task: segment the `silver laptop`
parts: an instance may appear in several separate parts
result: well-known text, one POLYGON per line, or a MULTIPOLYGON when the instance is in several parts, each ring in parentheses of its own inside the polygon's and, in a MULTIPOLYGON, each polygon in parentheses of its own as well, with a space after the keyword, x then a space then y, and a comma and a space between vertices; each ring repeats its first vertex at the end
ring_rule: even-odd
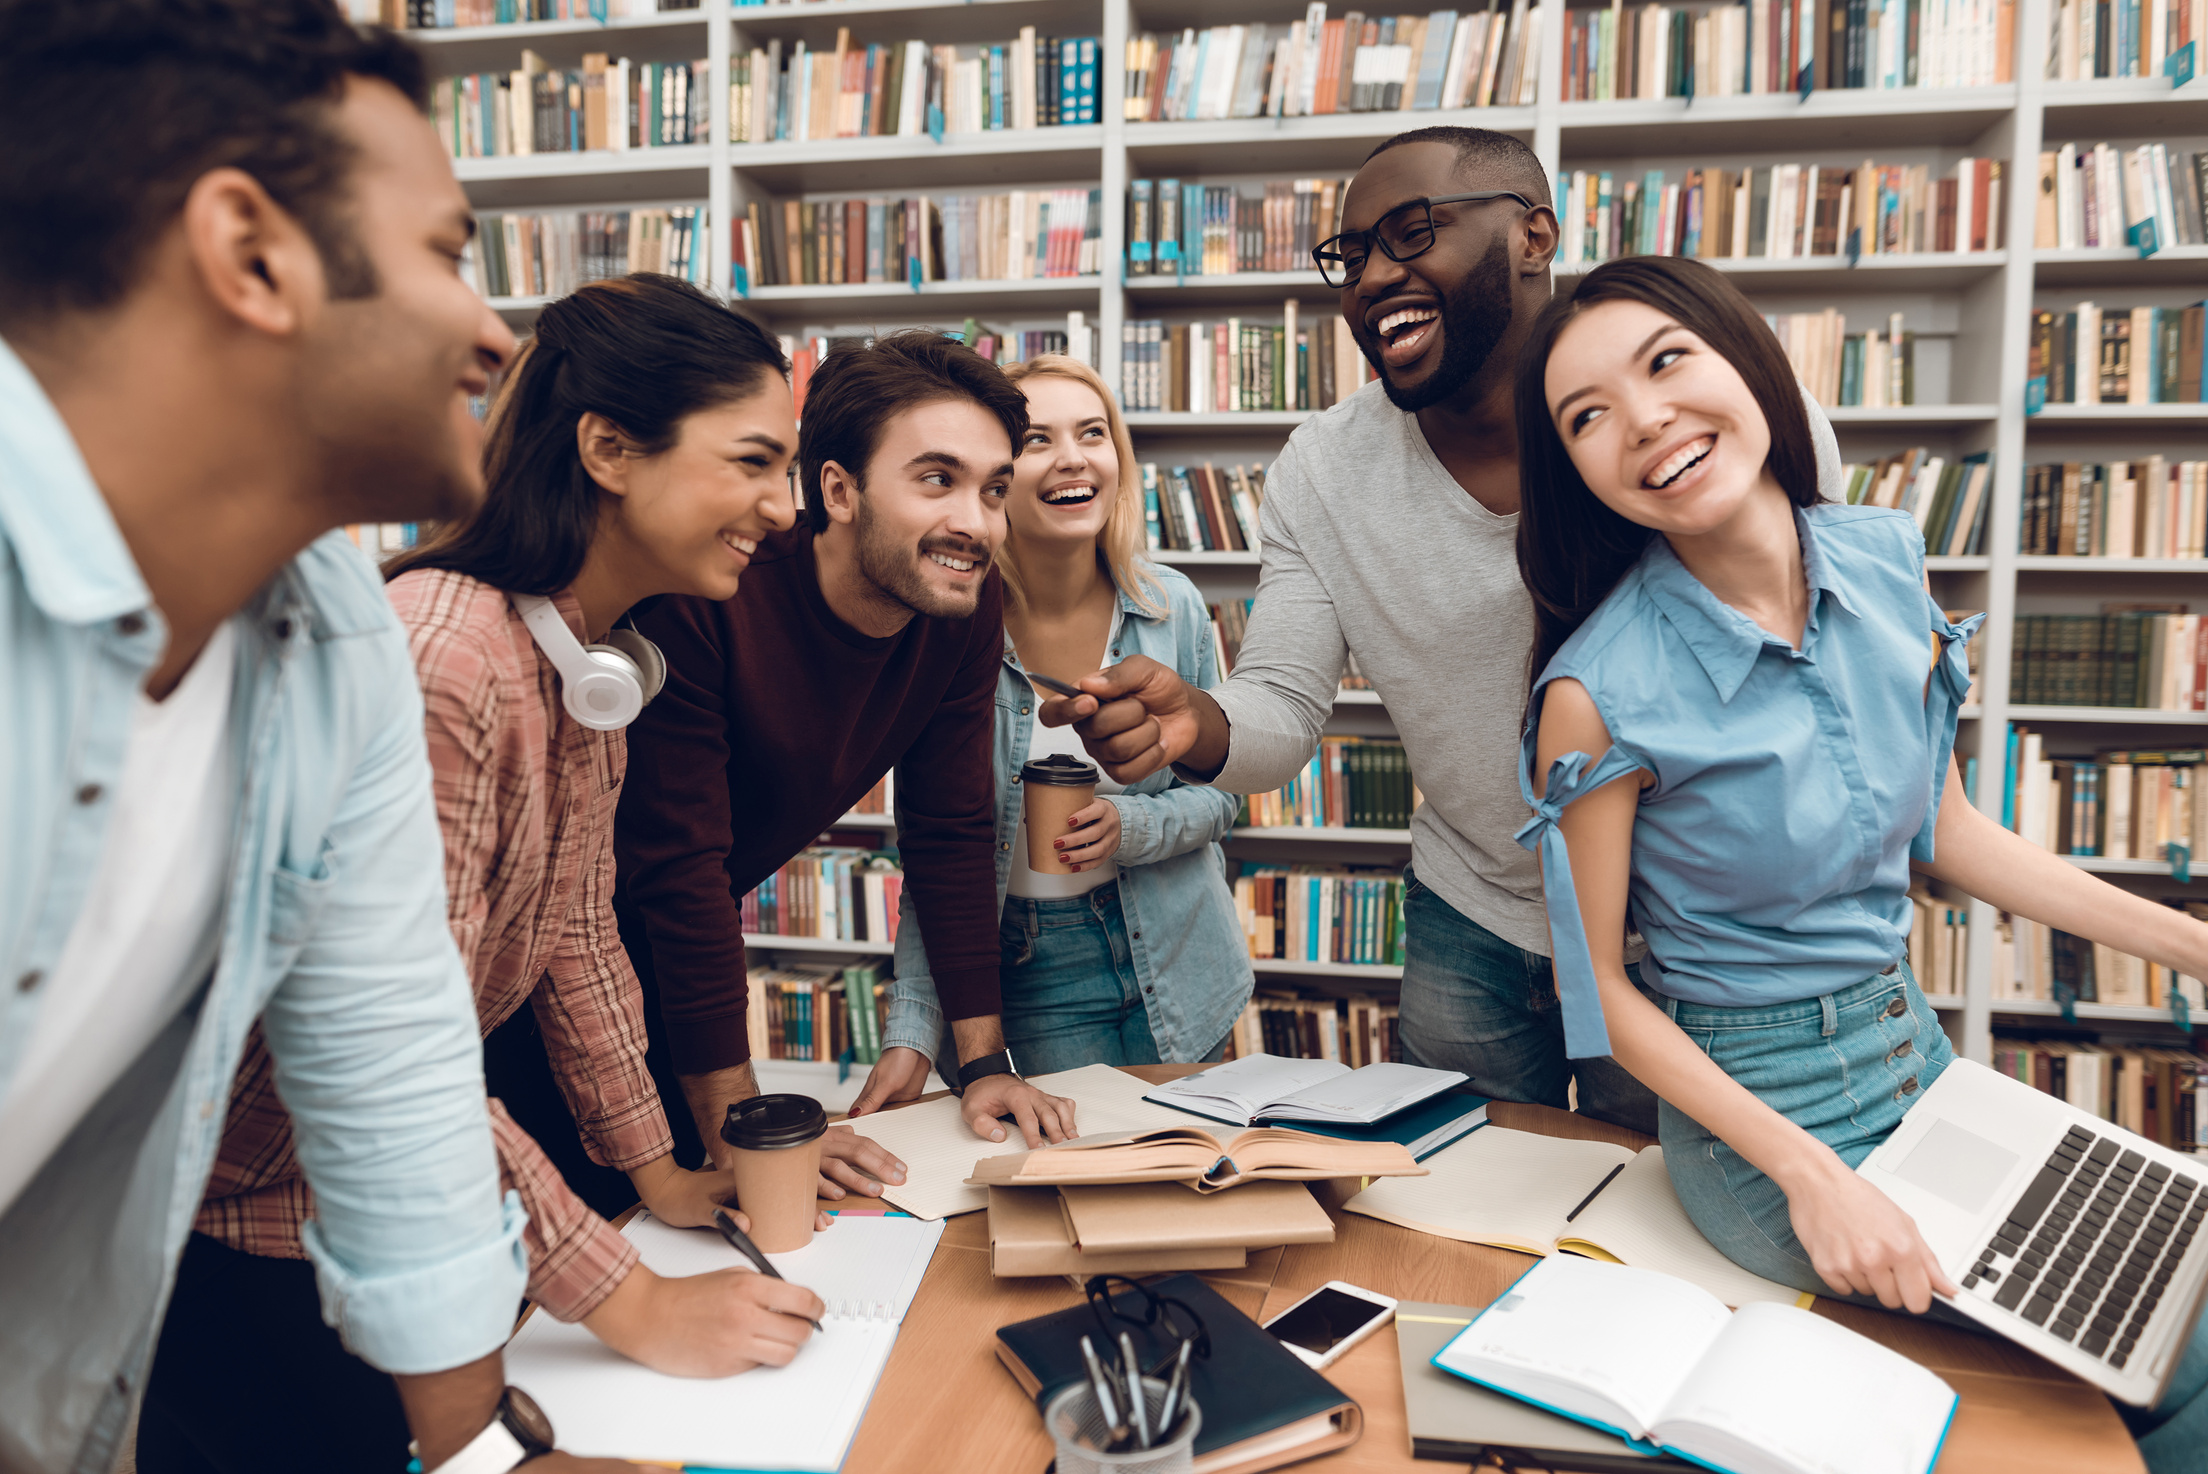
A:
POLYGON ((1857 1170, 1908 1212, 1962 1293, 1952 1304, 1962 1313, 2130 1404, 2149 1406, 2160 1396, 2186 1347, 2208 1288, 2208 1161, 2166 1148, 1983 1066, 1960 1059, 1949 1065, 1897 1129, 1857 1170))

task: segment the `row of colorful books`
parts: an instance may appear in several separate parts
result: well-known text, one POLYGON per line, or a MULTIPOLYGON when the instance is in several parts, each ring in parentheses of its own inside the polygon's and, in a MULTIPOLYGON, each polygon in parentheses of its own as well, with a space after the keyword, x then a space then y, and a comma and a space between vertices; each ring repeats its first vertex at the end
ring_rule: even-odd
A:
POLYGON ((1818 24, 1828 7, 1809 0, 1745 0, 1710 6, 1622 5, 1568 11, 1562 97, 1567 101, 1785 93, 1808 87, 1879 89, 1992 85, 2011 81, 2016 0, 1839 0, 1829 5, 1830 25, 1818 24))
POLYGON ((745 896, 741 904, 742 929, 747 933, 851 941, 895 941, 903 876, 894 853, 847 846, 815 846, 799 852, 745 896))
MULTIPOLYGON (((1001 332, 984 328, 976 318, 966 318, 959 329, 949 331, 990 361, 1001 364, 1025 361, 1046 354, 1062 354, 1096 366, 1096 330, 1082 311, 1067 312, 1065 330, 1009 330, 1001 332)), ((844 345, 865 346, 875 341, 871 334, 783 335, 777 340, 791 364, 791 383, 796 410, 801 417, 811 376, 831 352, 844 345)))
MULTIPOLYGON (((2202 981, 2159 964, 2005 912, 1998 917, 1993 944, 1991 991, 1995 1010, 2006 1000, 2070 1001, 2150 1008, 2167 1007, 2173 991, 2184 1001, 2189 1017, 2199 1017, 2203 1006, 2202 981)), ((2208 903, 2164 901, 2208 921, 2208 903)))
POLYGON ((1994 1050, 1993 1063, 1997 1071, 2174 1150, 2190 1153, 2208 1149, 2208 1061, 2188 1050, 2045 1041, 1994 1050))
POLYGON ((1908 941, 1909 965, 1923 993, 1936 997, 1952 997, 1964 994, 1967 965, 1968 907, 1933 895, 1929 890, 1919 887, 1911 889, 1912 925, 1908 941))
POLYGON ((2019 551, 2025 555, 2163 559, 2208 557, 2208 461, 2170 462, 2156 455, 2139 461, 2094 464, 2072 462, 2029 465, 2025 474, 2019 551))
POLYGON ((1253 959, 1401 966, 1403 959, 1403 882, 1399 869, 1255 866, 1245 868, 1234 882, 1234 898, 1253 959))
POLYGON ((1153 551, 1244 552, 1258 548, 1258 516, 1263 494, 1263 468, 1234 465, 1223 469, 1207 463, 1199 466, 1175 466, 1146 461, 1140 465, 1148 546, 1153 551))
POLYGON ((549 69, 535 52, 524 49, 518 70, 449 75, 434 82, 430 114, 440 136, 456 159, 606 150, 621 151, 707 142, 710 128, 709 62, 637 62, 588 53, 579 69, 549 69))
POLYGON ((1407 827, 1420 798, 1403 744, 1397 741, 1350 736, 1325 736, 1302 772, 1287 785, 1271 793, 1246 795, 1238 822, 1246 826, 1401 830, 1407 827))
POLYGON ((2066 143, 2056 150, 2039 153, 2034 245, 2041 249, 2137 248, 2151 250, 2170 245, 2198 245, 2208 240, 2208 151, 2190 150, 2161 142, 2126 148, 2119 145, 2066 143))
POLYGON ((747 209, 731 251, 750 285, 805 285, 1065 278, 1097 273, 1101 235, 1100 191, 1034 189, 989 194, 754 201, 747 209))
POLYGON ((1397 1005, 1362 995, 1342 1000, 1308 997, 1262 989, 1249 1001, 1229 1036, 1226 1058, 1235 1059, 1262 1053, 1279 1057, 1335 1060, 1356 1069, 1375 1062, 1401 1062, 1397 1005))
POLYGON ((1847 333, 1845 313, 1835 307, 1815 312, 1764 314, 1765 322, 1784 349, 1797 377, 1819 403, 1828 407, 1886 407, 1916 404, 1915 335, 1903 327, 1903 313, 1891 313, 1885 320, 1886 332, 1847 333))
POLYGON ((2208 710, 2208 647, 2202 640, 2203 616, 2186 613, 2182 605, 2104 605, 2102 614, 2018 614, 2011 640, 2010 700, 2021 704, 2182 711, 2208 710))
POLYGON ((2200 791, 2208 755, 2199 748, 2106 750, 2087 758, 2064 759, 2046 753, 2042 733, 2016 728, 2012 733, 2011 789, 2004 795, 2004 809, 2015 832, 2042 848, 2069 855, 2173 863, 2172 846, 2183 848, 2188 872, 2192 856, 2208 847, 2208 796, 2200 791))
POLYGON ((1252 186, 1212 185, 1174 180, 1136 180, 1128 187, 1127 270, 1130 276, 1157 275, 1174 276, 1315 270, 1311 250, 1334 232, 1347 179, 1309 178, 1266 181, 1254 187, 1261 193, 1245 193, 1252 186))
POLYGON ((1847 504, 1897 508, 1913 516, 1924 536, 1927 553, 1933 556, 1971 556, 1984 553, 1985 524, 1991 501, 1991 452, 1978 452, 1951 460, 1924 447, 1914 447, 1869 464, 1844 464, 1842 473, 1847 504))
POLYGON ((1937 175, 1932 166, 1783 164, 1761 167, 1688 169, 1674 180, 1658 167, 1634 177, 1607 170, 1574 170, 1563 180, 1561 263, 1568 267, 1635 255, 1671 255, 1707 258, 1848 258, 1899 253, 1970 253, 2004 246, 2001 160, 1965 157, 1937 175))
POLYGON ((657 13, 699 10, 701 0, 380 0, 378 22, 394 29, 443 29, 553 21, 623 19, 657 13))
POLYGON ((706 280, 708 212, 702 205, 654 209, 480 213, 469 266, 478 290, 489 297, 565 296, 584 283, 643 271, 670 274, 695 283, 706 280))
POLYGON ((1374 374, 1349 329, 1332 310, 1306 316, 1298 299, 1290 298, 1278 322, 1236 317, 1208 322, 1169 323, 1162 319, 1127 319, 1122 326, 1121 402, 1130 411, 1213 413, 1325 410, 1347 398, 1374 374))
POLYGON ((2193 45, 2196 65, 2204 32, 2204 14, 2197 0, 2055 0, 2050 7, 2050 40, 2045 76, 2058 80, 2164 76, 2169 60, 2193 45))
POLYGON ((410 522, 345 524, 342 530, 355 544, 378 561, 416 546, 430 524, 410 522))
POLYGON ((821 965, 776 967, 753 963, 747 967, 747 1030, 752 1058, 826 1062, 844 1061, 863 1066, 879 1061, 881 1050, 881 1019, 887 1013, 891 971, 885 959, 870 959, 839 968, 821 965))
POLYGON ((931 45, 921 40, 860 44, 842 27, 833 48, 811 48, 801 39, 785 53, 779 39, 731 59, 731 141, 749 143, 877 136, 920 136, 1097 123, 1097 40, 1093 37, 1048 38, 1026 25, 1015 39, 1000 43, 931 45))
POLYGON ((1302 20, 1283 25, 1230 25, 1131 36, 1126 47, 1125 118, 1129 121, 1168 121, 1523 105, 1534 101, 1542 10, 1521 0, 1491 0, 1487 9, 1393 16, 1367 15, 1353 9, 1329 20, 1325 4, 1314 1, 1302 20))
POLYGON ((2105 308, 2083 301, 2069 310, 2035 310, 2028 349, 2028 374, 2047 403, 2110 404, 2199 403, 2208 380, 2202 355, 2208 351, 2208 303, 2163 307, 2105 308))

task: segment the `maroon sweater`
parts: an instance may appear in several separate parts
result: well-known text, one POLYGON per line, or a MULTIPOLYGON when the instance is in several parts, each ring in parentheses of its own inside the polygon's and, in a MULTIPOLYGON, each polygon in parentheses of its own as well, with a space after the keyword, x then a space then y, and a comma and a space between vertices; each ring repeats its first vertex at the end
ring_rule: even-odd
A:
POLYGON ((668 684, 628 731, 628 772, 616 829, 622 931, 640 974, 657 994, 674 1069, 691 1076, 748 1060, 746 960, 739 911, 741 898, 822 833, 894 766, 902 820, 898 837, 908 895, 922 920, 931 972, 947 1019, 1000 1012, 994 821, 993 702, 1003 645, 1000 582, 992 573, 970 620, 916 617, 897 635, 876 639, 853 630, 830 609, 819 587, 811 533, 802 528, 764 541, 730 601, 667 597, 636 621, 667 657, 668 684))

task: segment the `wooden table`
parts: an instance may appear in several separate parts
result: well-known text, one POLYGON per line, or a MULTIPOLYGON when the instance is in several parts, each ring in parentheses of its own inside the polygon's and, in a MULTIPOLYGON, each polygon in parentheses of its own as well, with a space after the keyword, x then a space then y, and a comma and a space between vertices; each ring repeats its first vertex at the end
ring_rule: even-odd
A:
MULTIPOLYGON (((995 1357, 997 1327, 1077 1305, 1080 1296, 1064 1278, 995 1279, 990 1273, 985 1212, 951 1218, 843 1469, 850 1474, 1041 1474, 1052 1453, 1036 1409, 995 1357)), ((1961 1405, 1938 1468, 1944 1474, 2138 1474, 2145 1466, 2106 1396, 2037 1356, 1997 1339, 1820 1299, 1818 1311, 1936 1370, 1959 1393, 1961 1405)), ((1529 1256, 1436 1238, 1335 1209, 1336 1241, 1253 1252, 1246 1269, 1203 1276, 1224 1297, 1255 1318, 1278 1312, 1330 1279, 1339 1279, 1401 1298, 1483 1307, 1526 1269, 1529 1256)), ((1295 1467, 1318 1474, 1443 1470, 1450 1465, 1411 1459, 1394 1327, 1390 1325, 1342 1358, 1326 1375, 1364 1408, 1365 1433, 1357 1445, 1295 1467)), ((1614 1141, 1638 1149, 1648 1137, 1549 1108, 1498 1103, 1489 1110, 1495 1124, 1555 1136, 1614 1141)), ((1153 1082, 1189 1073, 1188 1067, 1155 1066, 1130 1071, 1153 1082)))

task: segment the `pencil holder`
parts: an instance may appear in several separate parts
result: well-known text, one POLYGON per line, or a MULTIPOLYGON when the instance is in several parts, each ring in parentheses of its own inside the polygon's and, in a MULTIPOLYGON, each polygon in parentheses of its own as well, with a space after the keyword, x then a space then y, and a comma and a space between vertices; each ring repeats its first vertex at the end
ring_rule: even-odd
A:
MULTIPOLYGON (((1192 1400, 1186 1402, 1186 1417, 1179 1416, 1171 1438, 1151 1448, 1112 1453, 1104 1451, 1110 1435, 1092 1388, 1084 1378, 1059 1392, 1048 1405, 1043 1416, 1054 1445, 1056 1474, 1190 1474, 1193 1464, 1193 1444, 1201 1425, 1200 1411, 1192 1400)), ((1147 1376, 1143 1381, 1147 1411, 1153 1427, 1162 1408, 1167 1383, 1147 1376)))

